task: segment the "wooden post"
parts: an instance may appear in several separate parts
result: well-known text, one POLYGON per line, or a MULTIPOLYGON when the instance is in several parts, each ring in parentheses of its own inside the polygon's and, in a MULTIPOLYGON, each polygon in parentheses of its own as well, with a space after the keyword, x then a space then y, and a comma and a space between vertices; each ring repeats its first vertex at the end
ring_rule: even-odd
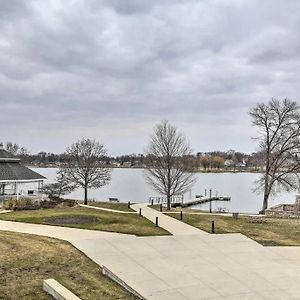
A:
POLYGON ((142 216, 142 209, 140 207, 139 212, 139 216, 142 216))
POLYGON ((156 217, 156 227, 158 227, 158 217, 156 217))
POLYGON ((211 205, 212 197, 212 189, 210 189, 209 192, 209 197, 210 199, 209 204, 210 202, 209 208, 209 212, 212 213, 212 203, 211 205))
POLYGON ((15 188, 17 197, 16 198, 18 202, 19 199, 19 193, 18 184, 16 181, 15 188))
POLYGON ((160 204, 160 212, 162 212, 162 204, 160 204))
POLYGON ((130 201, 128 201, 128 210, 130 207, 130 201))
POLYGON ((181 211, 180 214, 180 220, 183 220, 183 211, 181 211))
POLYGON ((211 232, 212 234, 215 233, 215 224, 213 220, 211 225, 212 227, 211 228, 211 232))

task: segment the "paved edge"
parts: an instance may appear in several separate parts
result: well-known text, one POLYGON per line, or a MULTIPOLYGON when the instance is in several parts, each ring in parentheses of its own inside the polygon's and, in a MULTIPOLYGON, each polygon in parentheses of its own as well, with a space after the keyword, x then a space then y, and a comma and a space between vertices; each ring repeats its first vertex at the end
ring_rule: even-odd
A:
POLYGON ((62 299, 69 300, 82 300, 74 294, 58 282, 54 279, 48 279, 43 281, 43 290, 49 294, 53 297, 58 300, 64 300, 62 299))
POLYGON ((146 300, 146 298, 145 298, 120 278, 109 269, 106 266, 102 265, 102 274, 108 277, 115 282, 132 294, 136 296, 140 299, 142 300, 146 300))

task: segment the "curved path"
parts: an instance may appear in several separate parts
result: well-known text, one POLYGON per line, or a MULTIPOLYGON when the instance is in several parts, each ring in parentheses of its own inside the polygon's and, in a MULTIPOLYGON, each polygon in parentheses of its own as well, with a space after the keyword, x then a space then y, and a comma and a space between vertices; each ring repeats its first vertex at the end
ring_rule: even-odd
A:
MULTIPOLYGON (((157 214, 161 219, 161 224, 174 233, 174 236, 145 237, 138 237, 114 233, 67 228, 63 227, 0 221, 0 230, 12 231, 42 235, 67 240, 101 266, 105 266, 146 299, 165 300, 175 300, 179 299, 192 300, 208 299, 213 300, 227 299, 234 300, 280 299, 285 300, 300 299, 300 247, 264 247, 241 234, 212 235, 202 232, 173 219, 165 218, 158 212, 142 206, 143 215, 152 220, 157 214)), ((141 206, 135 206, 137 210, 141 206)))

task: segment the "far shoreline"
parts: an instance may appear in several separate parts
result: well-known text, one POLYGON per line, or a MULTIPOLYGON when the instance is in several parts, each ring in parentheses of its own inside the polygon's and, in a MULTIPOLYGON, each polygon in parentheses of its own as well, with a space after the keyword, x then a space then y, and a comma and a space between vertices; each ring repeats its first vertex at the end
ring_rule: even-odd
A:
MULTIPOLYGON (((214 174, 221 173, 262 173, 265 171, 261 170, 241 169, 235 169, 237 170, 229 169, 211 169, 207 170, 195 170, 191 172, 196 173, 210 173, 214 174)), ((27 164, 26 166, 30 168, 42 168, 57 169, 60 167, 57 165, 37 165, 27 164)), ((105 168, 116 169, 135 169, 146 170, 146 168, 138 166, 129 167, 127 166, 124 167, 120 166, 104 166, 105 168)))

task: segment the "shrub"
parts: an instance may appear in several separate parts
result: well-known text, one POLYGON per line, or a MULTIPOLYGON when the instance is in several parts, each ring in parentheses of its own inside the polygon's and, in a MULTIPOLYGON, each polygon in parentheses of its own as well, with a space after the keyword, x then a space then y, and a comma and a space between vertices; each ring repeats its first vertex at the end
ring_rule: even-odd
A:
POLYGON ((47 199, 39 201, 34 199, 26 198, 21 198, 18 200, 14 198, 9 199, 5 201, 3 205, 4 209, 11 210, 35 210, 43 208, 53 208, 57 206, 63 206, 72 207, 76 205, 77 204, 77 200, 58 198, 60 197, 54 197, 56 198, 47 199))
POLYGON ((34 199, 26 198, 21 198, 18 200, 14 198, 11 198, 11 199, 4 201, 4 207, 5 209, 14 210, 32 210, 40 208, 38 202, 34 201, 32 200, 34 199))

